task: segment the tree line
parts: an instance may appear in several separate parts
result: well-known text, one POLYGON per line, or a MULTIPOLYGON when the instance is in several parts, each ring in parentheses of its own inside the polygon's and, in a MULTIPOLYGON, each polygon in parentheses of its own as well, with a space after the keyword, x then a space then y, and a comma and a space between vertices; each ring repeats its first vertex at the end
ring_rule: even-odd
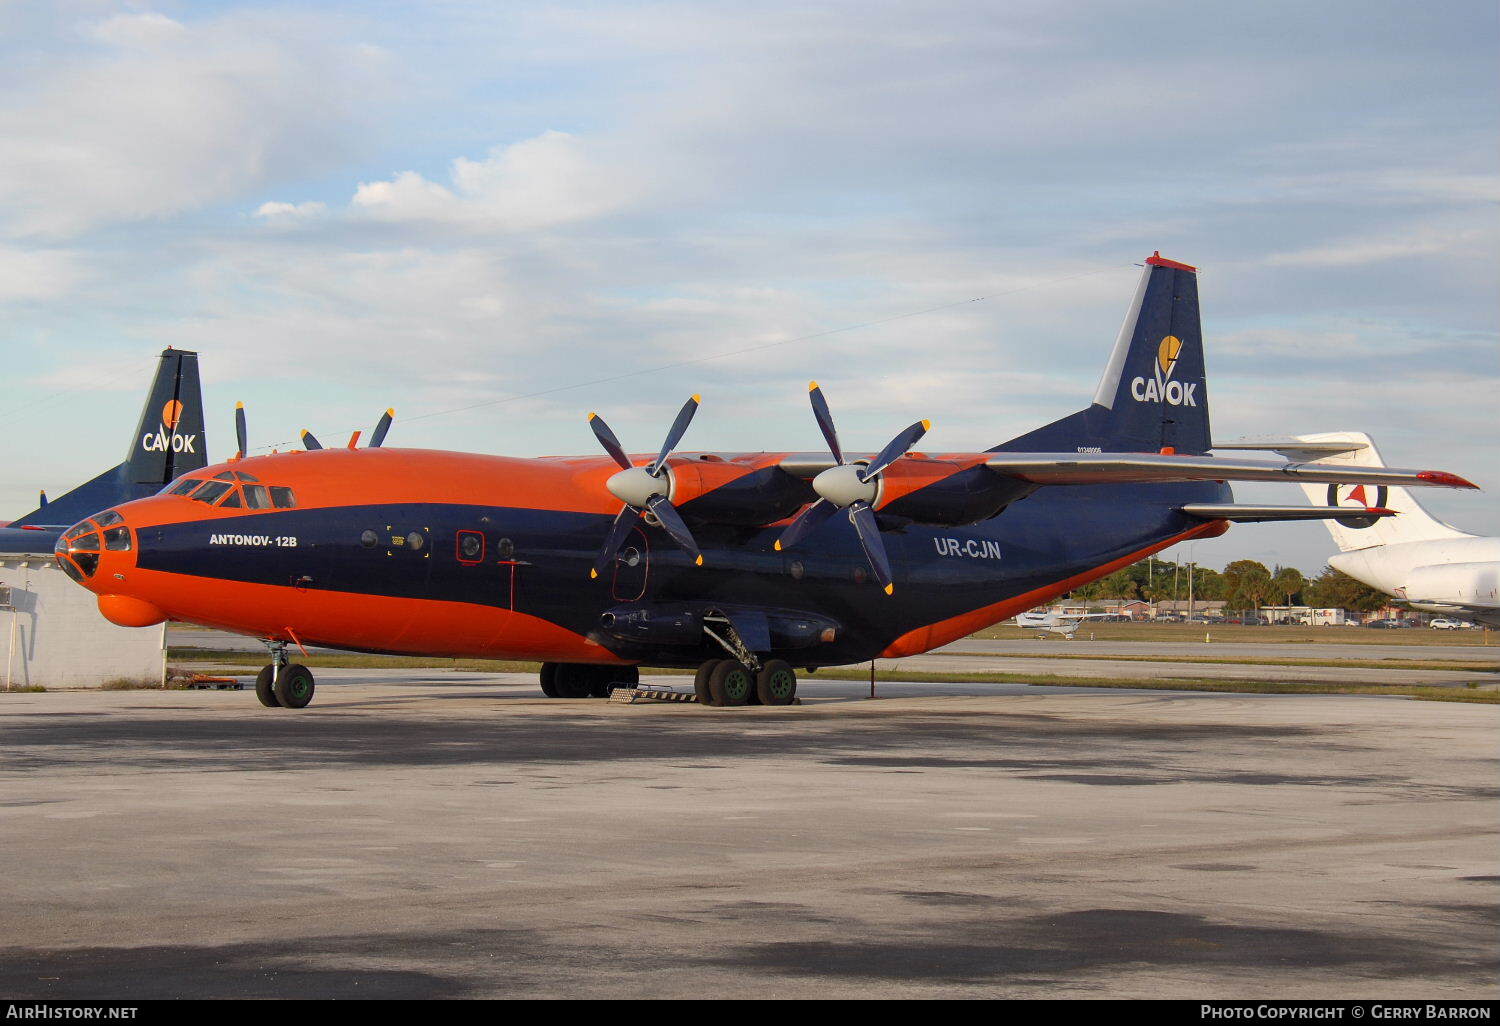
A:
POLYGON ((1131 565, 1074 590, 1068 597, 1073 600, 1138 599, 1151 602, 1184 601, 1189 597, 1189 576, 1193 599, 1200 601, 1223 601, 1228 609, 1249 610, 1268 605, 1296 605, 1364 611, 1379 609, 1391 602, 1388 596, 1326 564, 1318 575, 1310 578, 1294 567, 1269 568, 1254 559, 1235 560, 1220 571, 1205 567, 1152 558, 1131 565))

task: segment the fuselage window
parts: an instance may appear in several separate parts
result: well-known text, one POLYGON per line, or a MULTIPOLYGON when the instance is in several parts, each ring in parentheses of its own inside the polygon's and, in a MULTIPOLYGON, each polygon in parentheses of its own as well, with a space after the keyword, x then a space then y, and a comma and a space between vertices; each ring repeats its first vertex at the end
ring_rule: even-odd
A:
POLYGON ((408 548, 413 551, 418 551, 422 549, 425 543, 425 538, 420 532, 412 531, 407 536, 406 540, 408 548))
POLYGON ((114 551, 130 551, 132 547, 130 533, 127 527, 121 526, 105 530, 103 534, 104 545, 107 550, 114 551))
POLYGON ((288 487, 271 485, 269 489, 273 506, 280 509, 293 508, 297 505, 292 489, 288 487))
POLYGON ((257 510, 272 508, 269 492, 266 486, 257 484, 245 484, 243 488, 246 508, 257 510))
POLYGON ((482 560, 485 546, 483 535, 476 531, 459 531, 457 537, 458 557, 461 562, 476 563, 482 560))
POLYGON ((363 547, 368 548, 372 548, 376 546, 379 540, 377 533, 369 529, 365 529, 360 536, 360 542, 363 547))
POLYGON ((232 487, 229 483, 218 481, 208 481, 190 496, 194 500, 211 504, 225 494, 232 487))
POLYGON ((497 551, 500 559, 505 560, 509 560, 513 558, 515 553, 515 547, 513 541, 508 538, 501 538, 497 544, 497 551))

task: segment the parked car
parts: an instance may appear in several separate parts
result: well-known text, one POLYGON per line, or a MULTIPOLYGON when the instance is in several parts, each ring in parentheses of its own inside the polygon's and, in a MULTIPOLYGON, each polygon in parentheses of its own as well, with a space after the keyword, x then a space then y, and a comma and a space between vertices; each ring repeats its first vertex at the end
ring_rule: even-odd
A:
POLYGON ((1379 629, 1396 629, 1403 628, 1408 626, 1407 622, 1400 619, 1392 618, 1380 619, 1368 622, 1365 626, 1370 628, 1379 629))
POLYGON ((1473 624, 1466 621, 1461 621, 1448 618, 1439 617, 1432 620, 1428 625, 1430 629, 1441 630, 1456 630, 1473 628, 1473 624))

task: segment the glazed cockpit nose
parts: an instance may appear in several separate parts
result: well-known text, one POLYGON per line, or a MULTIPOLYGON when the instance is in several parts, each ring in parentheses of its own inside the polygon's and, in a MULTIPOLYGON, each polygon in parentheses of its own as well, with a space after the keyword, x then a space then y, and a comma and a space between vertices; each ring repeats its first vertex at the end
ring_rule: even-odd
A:
POLYGON ((117 511, 110 510, 80 522, 63 533, 55 547, 55 553, 62 568, 73 579, 82 585, 98 572, 102 552, 130 552, 134 547, 131 530, 117 511))

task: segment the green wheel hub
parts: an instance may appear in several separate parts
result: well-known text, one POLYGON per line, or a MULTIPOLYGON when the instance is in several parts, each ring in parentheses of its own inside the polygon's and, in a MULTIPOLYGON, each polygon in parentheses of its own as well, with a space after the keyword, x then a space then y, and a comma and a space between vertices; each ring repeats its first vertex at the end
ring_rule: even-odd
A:
POLYGON ((752 686, 752 682, 749 672, 742 669, 734 669, 725 676, 723 688, 731 698, 737 700, 747 697, 752 686))

